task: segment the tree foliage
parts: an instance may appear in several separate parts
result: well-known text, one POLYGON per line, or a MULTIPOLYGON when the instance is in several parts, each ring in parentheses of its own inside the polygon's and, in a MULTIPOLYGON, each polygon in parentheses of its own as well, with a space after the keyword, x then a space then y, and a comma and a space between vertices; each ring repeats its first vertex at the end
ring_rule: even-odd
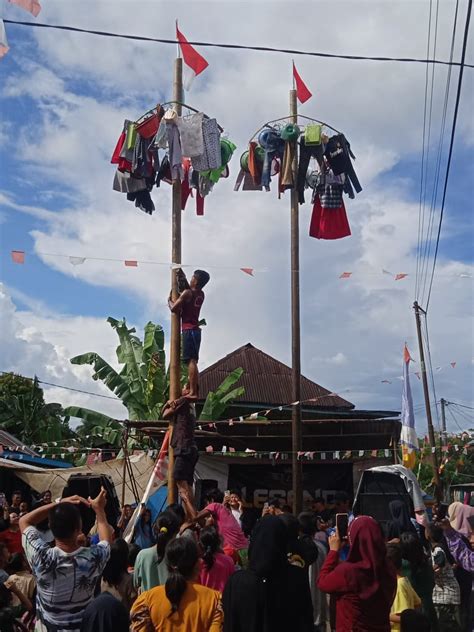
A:
POLYGON ((38 378, 31 379, 12 373, 0 374, 0 427, 12 434, 28 446, 37 443, 59 442, 70 437, 71 433, 67 423, 63 418, 62 406, 57 403, 45 403, 43 390, 39 385, 38 378))

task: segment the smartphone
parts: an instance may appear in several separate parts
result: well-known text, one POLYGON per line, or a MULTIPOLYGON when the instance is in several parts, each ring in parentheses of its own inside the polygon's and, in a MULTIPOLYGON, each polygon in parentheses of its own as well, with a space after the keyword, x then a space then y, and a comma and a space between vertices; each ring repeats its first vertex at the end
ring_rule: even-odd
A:
POLYGON ((347 538, 348 532, 348 525, 349 517, 347 513, 337 513, 336 516, 336 526, 338 534, 341 540, 347 538))

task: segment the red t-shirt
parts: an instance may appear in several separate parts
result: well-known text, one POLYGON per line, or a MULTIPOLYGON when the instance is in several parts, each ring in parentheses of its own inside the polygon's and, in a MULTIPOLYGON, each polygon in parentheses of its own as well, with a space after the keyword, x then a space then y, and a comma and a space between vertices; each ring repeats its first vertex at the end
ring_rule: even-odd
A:
POLYGON ((21 534, 20 530, 15 532, 8 529, 0 533, 0 541, 6 544, 10 553, 11 554, 18 553, 22 553, 23 551, 22 543, 21 538, 21 534))
POLYGON ((191 289, 192 296, 189 301, 183 303, 181 311, 182 329, 183 331, 195 329, 199 329, 199 320, 200 310, 204 301, 205 296, 202 290, 198 289, 191 289))

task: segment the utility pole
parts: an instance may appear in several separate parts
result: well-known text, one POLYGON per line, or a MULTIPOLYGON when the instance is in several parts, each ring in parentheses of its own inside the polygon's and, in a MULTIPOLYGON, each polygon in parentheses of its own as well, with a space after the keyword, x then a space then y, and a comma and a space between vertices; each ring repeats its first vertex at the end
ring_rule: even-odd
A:
MULTIPOLYGON (((174 266, 182 263, 181 242, 181 182, 176 178, 172 185, 172 252, 171 256, 172 264, 171 276, 172 298, 173 303, 178 297, 177 275, 174 266)), ((170 352, 170 388, 169 395, 171 400, 179 398, 181 394, 180 376, 181 372, 181 354, 180 345, 181 341, 180 322, 180 315, 172 312, 171 317, 170 352)), ((174 107, 179 117, 181 114, 183 99, 182 64, 182 57, 175 58, 174 69, 173 92, 174 107)), ((176 502, 176 488, 173 474, 174 464, 174 456, 171 444, 171 438, 173 430, 173 423, 169 423, 170 443, 168 451, 169 456, 168 475, 168 504, 176 502)))
POLYGON ((414 305, 417 333, 419 348, 422 380, 426 413, 428 425, 428 430, 431 449, 431 455, 434 473, 435 495, 438 502, 442 501, 443 495, 442 486, 438 466, 438 460, 436 450, 436 445, 432 419, 427 376, 421 328, 420 312, 426 313, 415 300, 414 305))
MULTIPOLYGON (((292 322, 292 398, 294 403, 292 411, 292 477, 293 499, 293 513, 297 516, 302 510, 302 463, 297 456, 302 449, 302 433, 301 410, 301 363, 300 340, 300 284, 299 261, 299 209, 298 192, 296 187, 297 165, 297 141, 292 141, 294 145, 294 158, 292 166, 294 186, 291 190, 291 300, 292 322)), ((290 92, 290 119, 293 124, 297 124, 297 92, 293 88, 290 92)))
POLYGON ((443 446, 447 445, 446 426, 446 413, 445 408, 447 403, 445 399, 441 397, 440 402, 441 412, 442 434, 442 444, 443 446))

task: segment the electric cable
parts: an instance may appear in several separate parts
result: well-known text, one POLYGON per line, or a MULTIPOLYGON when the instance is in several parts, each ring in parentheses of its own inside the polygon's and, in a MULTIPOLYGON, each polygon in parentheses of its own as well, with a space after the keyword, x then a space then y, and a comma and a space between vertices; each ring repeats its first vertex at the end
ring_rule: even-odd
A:
POLYGON ((429 306, 432 290, 438 254, 441 231, 444 214, 446 198, 453 152, 454 143, 463 79, 467 45, 472 8, 472 0, 468 0, 468 3, 463 40, 461 59, 461 64, 459 72, 457 91, 455 103, 453 119, 450 142, 443 191, 436 243, 426 306, 426 312, 429 306))
MULTIPOLYGON (((309 51, 262 46, 211 42, 194 40, 188 40, 189 44, 200 47, 255 51, 260 52, 273 52, 291 55, 354 60, 407 63, 413 63, 461 66, 461 62, 450 62, 436 59, 407 57, 369 56, 345 54, 339 54, 309 51)), ((38 28, 46 28, 116 38, 173 45, 177 45, 176 39, 158 38, 87 29, 65 25, 58 25, 35 22, 4 19, 3 23, 38 28)), ((474 68, 474 64, 464 64, 465 67, 474 68)))

